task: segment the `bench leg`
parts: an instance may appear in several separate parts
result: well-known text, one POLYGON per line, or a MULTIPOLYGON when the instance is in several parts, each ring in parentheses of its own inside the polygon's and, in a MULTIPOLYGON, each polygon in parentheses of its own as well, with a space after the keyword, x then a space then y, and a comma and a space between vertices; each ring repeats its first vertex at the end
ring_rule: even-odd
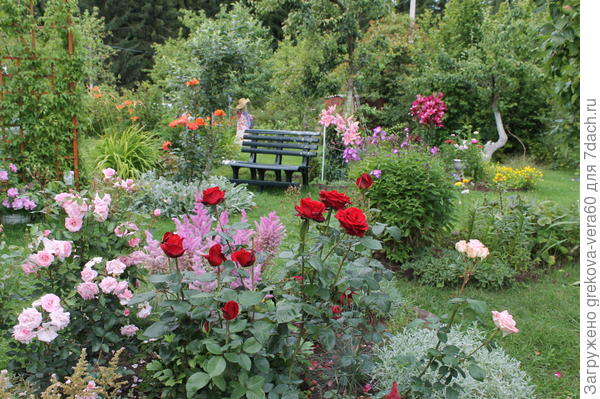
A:
POLYGON ((308 175, 308 171, 302 171, 302 182, 303 186, 308 186, 309 182, 308 175))
POLYGON ((275 173, 276 181, 282 181, 282 177, 281 172, 280 170, 275 170, 274 173, 275 173))
POLYGON ((239 179, 239 167, 232 166, 232 169, 233 179, 239 179))
POLYGON ((251 167, 250 172, 252 181, 253 180, 257 180, 257 176, 256 169, 252 169, 251 167))
POLYGON ((292 181, 292 179, 293 171, 289 171, 287 170, 285 171, 286 177, 286 181, 291 183, 292 181))

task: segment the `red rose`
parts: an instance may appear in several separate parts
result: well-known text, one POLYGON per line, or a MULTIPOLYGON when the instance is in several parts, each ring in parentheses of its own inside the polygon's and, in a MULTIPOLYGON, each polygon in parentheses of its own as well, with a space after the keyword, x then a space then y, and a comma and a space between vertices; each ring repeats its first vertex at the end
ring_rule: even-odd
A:
POLYGON ((367 222, 366 217, 363 212, 359 209, 355 207, 344 209, 338 211, 335 216, 336 217, 347 234, 360 237, 363 237, 365 233, 369 227, 367 222))
POLYGON ((175 258, 182 256, 185 251, 183 247, 183 238, 176 234, 170 232, 166 232, 163 236, 162 241, 160 245, 161 248, 168 257, 175 258))
POLYGON ((322 190, 319 194, 320 199, 326 207, 338 210, 345 208, 347 205, 352 203, 347 195, 340 193, 335 190, 330 191, 326 191, 322 190))
POLYGON ((384 399, 402 399, 399 393, 398 394, 398 389, 397 382, 394 381, 393 384, 392 388, 389 394, 385 396, 384 395, 384 399))
POLYGON ((347 305, 345 306, 350 306, 352 302, 352 298, 355 293, 349 289, 347 289, 344 293, 340 294, 338 301, 342 306, 347 305))
POLYGON ((216 205, 223 201, 225 196, 225 192, 223 191, 218 187, 212 187, 207 189, 203 191, 203 196, 201 200, 202 204, 207 205, 216 205))
POLYGON ((454 142, 454 140, 450 139, 448 139, 444 141, 444 143, 449 144, 453 144, 454 142))
POLYGON ((356 184, 359 189, 366 189, 370 188, 373 183, 372 177, 368 174, 367 173, 363 173, 356 179, 356 184))
POLYGON ((323 214, 325 210, 325 206, 322 202, 313 200, 310 198, 304 198, 300 200, 300 205, 295 207, 297 212, 296 216, 300 216, 301 218, 314 220, 318 222, 324 222, 325 219, 323 214))
POLYGON ((232 300, 228 302, 222 307, 222 310, 224 319, 228 320, 232 320, 236 318, 239 314, 239 304, 232 300))
POLYGON ((232 253, 231 258, 234 262, 235 261, 243 267, 247 267, 253 265, 256 260, 254 253, 246 250, 245 249, 241 249, 232 253))
POLYGON ((343 312, 341 307, 337 305, 334 305, 330 307, 330 308, 333 313, 334 314, 333 319, 338 319, 341 317, 337 315, 343 312))
POLYGON ((201 256, 205 257, 212 266, 218 266, 222 264, 223 262, 227 260, 223 253, 222 254, 222 249, 221 245, 217 243, 212 246, 209 250, 209 251, 208 255, 203 255, 201 256))

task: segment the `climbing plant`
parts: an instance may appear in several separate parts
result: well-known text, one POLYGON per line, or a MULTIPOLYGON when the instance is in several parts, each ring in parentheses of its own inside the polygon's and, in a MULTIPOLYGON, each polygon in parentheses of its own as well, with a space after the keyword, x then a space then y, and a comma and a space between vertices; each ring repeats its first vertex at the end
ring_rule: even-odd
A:
POLYGON ((42 184, 61 176, 63 171, 74 169, 77 176, 77 129, 78 119, 82 112, 84 88, 81 82, 85 71, 78 31, 73 23, 73 17, 78 9, 76 0, 46 0, 43 15, 36 15, 34 11, 37 0, 0 0, 0 30, 2 37, 0 44, 0 125, 4 137, 1 144, 2 157, 11 159, 18 163, 25 172, 24 179, 32 179, 42 184))

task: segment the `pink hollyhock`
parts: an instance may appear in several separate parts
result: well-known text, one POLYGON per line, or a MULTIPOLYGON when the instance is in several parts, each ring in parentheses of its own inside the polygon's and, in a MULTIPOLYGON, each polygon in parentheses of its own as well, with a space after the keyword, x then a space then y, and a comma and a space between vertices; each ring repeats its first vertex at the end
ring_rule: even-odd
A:
POLYGON ((54 260, 54 255, 47 251, 43 250, 33 254, 30 260, 31 260, 36 264, 41 267, 49 267, 52 263, 54 260))
POLYGON ((125 325, 127 326, 123 326, 120 330, 121 335, 128 337, 131 337, 135 335, 139 329, 137 326, 133 325, 125 325))
POLYGON ((37 309, 33 308, 26 308, 19 314, 18 318, 19 324, 25 328, 32 329, 39 327, 42 321, 42 315, 37 309))
POLYGON ((40 298, 41 307, 48 312, 54 312, 60 310, 62 310, 62 306, 60 304, 60 298, 57 296, 53 294, 46 294, 40 298))
POLYGON ((501 330, 504 336, 514 333, 518 333, 520 331, 516 327, 516 323, 511 315, 506 310, 501 312, 493 311, 492 312, 493 321, 497 328, 501 330))
POLYGON ((14 339, 24 344, 27 344, 31 342, 36 336, 35 332, 30 328, 28 328, 22 325, 16 325, 13 329, 13 335, 12 335, 14 339))
POLYGON ((77 291, 79 294, 83 299, 88 300, 94 299, 99 292, 98 285, 94 283, 90 282, 85 282, 78 285, 77 291))
POLYGON ((83 223, 83 219, 81 218, 73 217, 69 217, 65 219, 65 228, 71 232, 75 232, 79 231, 82 227, 83 223))

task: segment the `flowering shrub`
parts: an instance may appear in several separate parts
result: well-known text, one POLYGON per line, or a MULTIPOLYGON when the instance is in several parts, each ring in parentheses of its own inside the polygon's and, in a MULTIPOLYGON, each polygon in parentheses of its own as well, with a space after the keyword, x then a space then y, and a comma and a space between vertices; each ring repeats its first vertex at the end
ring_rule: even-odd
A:
POLYGON ((417 95, 416 100, 411 104, 410 111, 411 116, 421 125, 428 126, 443 127, 443 119, 447 110, 447 107, 443 100, 443 93, 435 93, 429 96, 417 95))
POLYGON ((233 142, 235 137, 231 128, 232 122, 223 110, 217 109, 210 116, 194 117, 188 113, 183 114, 169 123, 171 130, 168 140, 163 145, 163 150, 176 158, 178 170, 178 178, 189 182, 196 179, 206 178, 210 175, 210 171, 223 160, 234 153, 234 147, 233 142))
POLYGON ((32 211, 36 209, 38 201, 35 194, 32 190, 32 184, 24 185, 19 182, 18 168, 14 163, 9 163, 0 167, 0 184, 2 188, 0 192, 0 199, 4 213, 32 211))
POLYGON ((543 177, 543 173, 539 170, 533 167, 528 166, 521 168, 514 168, 497 164, 494 165, 492 170, 493 178, 492 184, 499 189, 520 190, 528 190, 535 187, 538 181, 543 177))
MULTIPOLYGON (((136 251, 142 233, 133 221, 125 219, 129 192, 135 189, 135 181, 118 177, 112 168, 103 171, 104 178, 93 181, 94 192, 66 192, 55 195, 55 204, 46 209, 51 223, 33 231, 33 240, 29 245, 30 252, 22 265, 23 272, 35 278, 33 292, 54 292, 42 297, 19 316, 19 324, 13 328, 13 335, 21 344, 14 344, 9 354, 12 358, 11 368, 25 377, 29 377, 38 387, 47 383, 51 373, 63 377, 74 364, 82 348, 99 357, 123 346, 135 352, 135 340, 118 335, 119 329, 138 322, 141 316, 134 318, 127 306, 133 295, 134 286, 144 279, 143 269, 137 267, 141 252, 136 251), (39 320, 38 313, 42 313, 39 326, 33 326, 39 320), (36 308, 46 310, 47 316, 36 308)), ((125 335, 132 335, 130 328, 124 330, 125 335)))
POLYGON ((486 168, 487 162, 483 159, 482 145, 479 138, 479 132, 473 130, 472 134, 468 133, 467 134, 459 132, 450 135, 440 146, 440 154, 445 161, 447 170, 454 175, 456 180, 463 178, 467 178, 476 182, 484 182, 487 177, 486 168), (460 172, 455 169, 456 163, 456 159, 460 160, 463 168, 460 172))

